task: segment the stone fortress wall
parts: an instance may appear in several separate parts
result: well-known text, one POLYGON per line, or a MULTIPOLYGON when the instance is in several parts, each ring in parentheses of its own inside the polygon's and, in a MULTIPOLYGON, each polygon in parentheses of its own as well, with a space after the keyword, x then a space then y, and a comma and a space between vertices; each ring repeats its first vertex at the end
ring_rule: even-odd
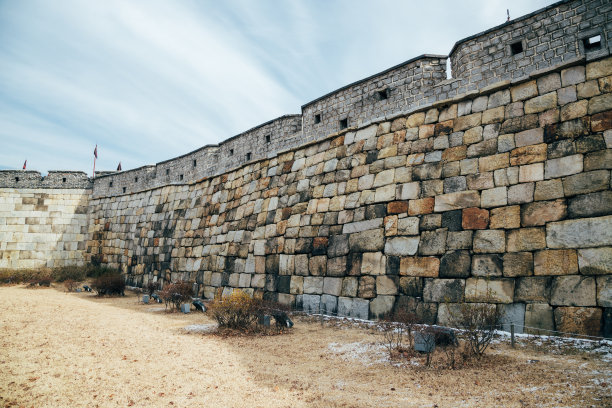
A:
POLYGON ((0 171, 0 237, 0 269, 34 269, 42 267, 59 267, 69 265, 85 265, 85 259, 88 224, 87 212, 93 184, 85 173, 76 171, 51 171, 44 178, 38 171, 0 171))
POLYGON ((608 57, 612 11, 610 3, 598 0, 564 1, 457 43, 450 56, 454 79, 446 79, 444 56, 422 56, 303 105, 302 115, 284 116, 215 146, 209 146, 157 165, 96 178, 89 206, 87 257, 124 270, 132 284, 144 284, 149 280, 194 279, 196 293, 209 298, 236 288, 308 310, 369 318, 399 307, 413 307, 425 322, 445 324, 460 302, 488 302, 498 305, 508 318, 520 325, 597 334, 612 331, 612 192, 610 187, 612 154, 612 59, 608 57))

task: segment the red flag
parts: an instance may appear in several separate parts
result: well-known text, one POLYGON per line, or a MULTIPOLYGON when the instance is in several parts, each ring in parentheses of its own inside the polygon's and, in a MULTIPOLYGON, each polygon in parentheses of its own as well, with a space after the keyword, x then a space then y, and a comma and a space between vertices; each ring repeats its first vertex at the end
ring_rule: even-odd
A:
POLYGON ((97 160, 98 157, 97 150, 97 143, 96 146, 94 150, 94 156, 97 160))
POLYGON ((26 159, 23 165, 23 170, 26 170, 27 160, 28 159, 26 159))
POLYGON ((121 162, 119 162, 119 164, 117 168, 117 171, 122 171, 121 162))

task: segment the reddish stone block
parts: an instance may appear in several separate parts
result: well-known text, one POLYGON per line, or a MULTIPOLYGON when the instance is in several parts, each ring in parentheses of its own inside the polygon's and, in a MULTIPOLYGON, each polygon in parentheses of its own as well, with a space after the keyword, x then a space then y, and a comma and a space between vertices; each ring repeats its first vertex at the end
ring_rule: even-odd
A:
POLYGON ((415 215, 428 214, 432 213, 434 209, 435 201, 434 197, 428 197, 423 199, 411 200, 410 199, 409 204, 408 213, 410 215, 415 215))
POLYGON ((317 255, 324 254, 327 252, 328 242, 328 238, 326 237, 315 237, 313 241, 313 254, 317 255))
POLYGON ((393 201, 395 202, 391 202, 388 204, 387 213, 390 214, 395 214, 406 213, 408 210, 408 201, 393 201))
POLYGON ((489 211, 485 209, 475 208, 467 208, 462 210, 462 227, 465 229, 487 229, 489 222, 489 211))
POLYGON ((453 132, 453 120, 446 120, 448 121, 441 122, 435 125, 434 132, 434 136, 445 135, 447 135, 453 132))
POLYGON ((612 110, 603 112, 596 114, 591 117, 591 128, 593 132, 601 132, 612 128, 612 110))

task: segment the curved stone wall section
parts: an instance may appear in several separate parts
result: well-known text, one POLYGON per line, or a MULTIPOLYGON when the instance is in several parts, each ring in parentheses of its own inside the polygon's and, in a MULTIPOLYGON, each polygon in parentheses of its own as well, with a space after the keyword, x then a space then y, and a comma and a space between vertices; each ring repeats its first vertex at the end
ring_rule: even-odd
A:
POLYGON ((2 188, 0 192, 0 269, 33 269, 43 267, 57 267, 69 265, 83 265, 87 232, 88 217, 87 213, 91 189, 23 188, 18 189, 2 188))
POLYGON ((171 184, 182 184, 192 182, 221 173, 240 166, 250 161, 261 159, 301 144, 301 115, 288 115, 276 119, 245 132, 223 142, 219 145, 209 145, 179 157, 158 163, 154 166, 147 166, 123 172, 112 172, 96 178, 94 182, 93 196, 117 195, 136 192, 171 184))
POLYGON ((497 82, 514 80, 528 76, 535 71, 557 66, 580 57, 599 58, 610 54, 612 6, 608 0, 578 0, 576 1, 563 1, 457 42, 450 53, 452 76, 460 80, 459 93, 480 89, 497 82), (583 40, 600 35, 600 47, 586 48, 583 40))
POLYGON ((40 172, 36 171, 4 170, 0 170, 0 188, 28 189, 63 188, 70 189, 74 188, 85 189, 92 187, 92 182, 84 172, 76 171, 49 171, 47 176, 43 177, 40 172))
POLYGON ((419 102, 423 99, 423 91, 446 79, 446 56, 434 55, 422 55, 367 78, 341 88, 302 106, 304 122, 303 141, 308 142, 322 139, 333 133, 338 132, 345 128, 361 126, 366 122, 384 119, 395 114, 408 111, 412 108, 419 106, 419 102))
POLYGON ((323 311, 358 317, 378 317, 396 308, 410 308, 425 322, 448 324, 449 311, 462 302, 489 302, 502 309, 506 322, 547 329, 598 335, 612 330, 612 57, 551 72, 500 89, 490 94, 479 94, 454 102, 444 102, 419 112, 334 135, 328 138, 190 185, 168 186, 136 194, 92 199, 88 256, 124 270, 130 283, 140 285, 150 280, 194 279, 198 294, 209 298, 236 288, 311 311, 323 311))

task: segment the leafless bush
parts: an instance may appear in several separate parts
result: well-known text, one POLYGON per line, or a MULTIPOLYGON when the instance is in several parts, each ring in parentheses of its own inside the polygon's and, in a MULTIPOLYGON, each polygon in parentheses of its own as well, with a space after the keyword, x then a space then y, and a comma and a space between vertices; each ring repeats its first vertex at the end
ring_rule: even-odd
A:
POLYGON ((179 281, 174 283, 170 283, 164 286, 163 290, 161 290, 159 294, 161 299, 165 302, 166 308, 172 305, 174 309, 179 310, 182 304, 187 302, 191 302, 193 289, 193 283, 186 281, 179 281))
POLYGON ((459 313, 451 313, 451 319, 456 326, 464 330, 464 334, 471 353, 478 358, 481 358, 493 339, 497 327, 500 319, 500 313, 496 305, 487 303, 461 303, 459 313))

